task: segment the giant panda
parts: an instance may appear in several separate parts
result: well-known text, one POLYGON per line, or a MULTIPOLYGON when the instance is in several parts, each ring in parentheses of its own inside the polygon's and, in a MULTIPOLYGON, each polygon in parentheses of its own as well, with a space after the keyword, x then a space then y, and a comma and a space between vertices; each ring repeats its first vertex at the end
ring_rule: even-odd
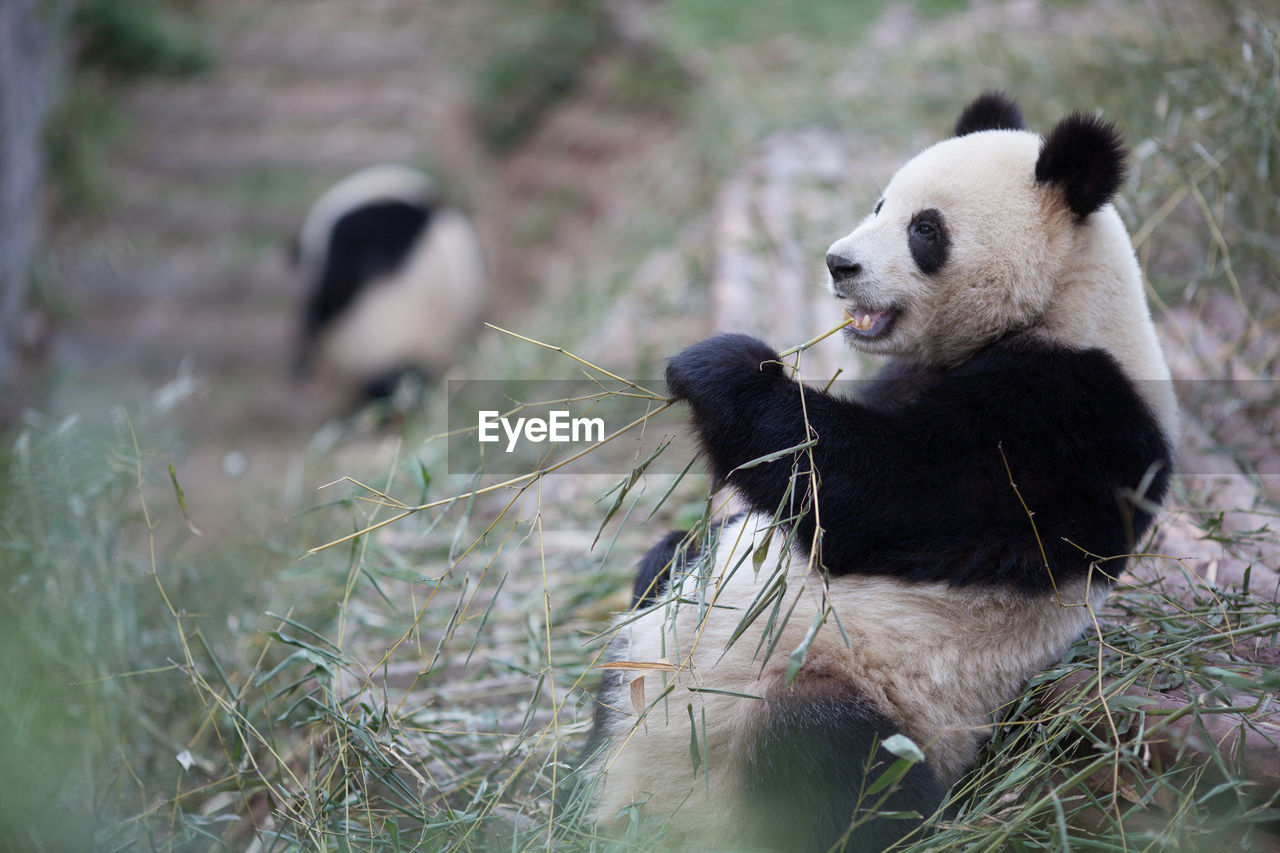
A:
POLYGON ((419 171, 398 165, 375 165, 351 174, 323 193, 308 210, 294 244, 294 262, 306 288, 295 371, 301 377, 313 371, 364 401, 387 398, 407 373, 435 380, 452 364, 477 325, 486 298, 484 269, 479 240, 464 213, 440 202, 433 180, 419 171))
POLYGON ((609 832, 654 828, 671 847, 815 851, 883 849, 919 832, 948 789, 973 763, 997 710, 1082 635, 1166 492, 1176 431, 1176 407, 1129 236, 1110 201, 1125 175, 1125 148, 1114 126, 1088 114, 1066 116, 1045 138, 1026 130, 1017 104, 991 92, 965 107, 950 137, 919 153, 896 173, 866 219, 828 250, 828 289, 850 324, 842 332, 854 348, 890 359, 860 395, 843 397, 795 382, 768 343, 742 335, 721 335, 691 346, 669 361, 665 378, 674 399, 685 402, 714 482, 728 487, 746 510, 695 534, 672 532, 640 561, 632 612, 621 618, 606 653, 593 730, 581 766, 590 813, 609 832), (895 784, 876 792, 876 783, 912 743, 924 754, 895 784))

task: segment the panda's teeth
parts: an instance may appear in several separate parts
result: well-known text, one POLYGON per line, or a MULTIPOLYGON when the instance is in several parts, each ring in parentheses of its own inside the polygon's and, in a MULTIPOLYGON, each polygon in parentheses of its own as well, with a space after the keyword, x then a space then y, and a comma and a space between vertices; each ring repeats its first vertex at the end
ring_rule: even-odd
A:
POLYGON ((884 312, 879 310, 873 315, 869 309, 855 307, 845 309, 844 314, 850 329, 863 334, 870 333, 883 318, 884 312))

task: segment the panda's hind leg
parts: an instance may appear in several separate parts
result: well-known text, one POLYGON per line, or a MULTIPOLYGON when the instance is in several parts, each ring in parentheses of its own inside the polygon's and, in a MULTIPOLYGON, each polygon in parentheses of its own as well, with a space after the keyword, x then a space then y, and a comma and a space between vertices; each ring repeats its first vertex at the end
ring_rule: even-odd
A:
POLYGON ((891 722, 855 688, 839 679, 803 673, 793 686, 778 688, 765 698, 766 716, 747 757, 745 813, 763 848, 773 851, 821 851, 835 848, 848 852, 886 849, 916 829, 940 806, 945 792, 931 768, 922 763, 911 766, 897 783, 871 795, 866 792, 898 759, 880 745, 897 731, 891 722), (885 813, 913 814, 917 817, 881 817, 885 813))
POLYGON ((697 555, 690 552, 689 535, 687 531, 676 530, 670 532, 647 552, 638 564, 631 604, 633 609, 643 609, 655 603, 667 592, 672 566, 678 567, 697 555))

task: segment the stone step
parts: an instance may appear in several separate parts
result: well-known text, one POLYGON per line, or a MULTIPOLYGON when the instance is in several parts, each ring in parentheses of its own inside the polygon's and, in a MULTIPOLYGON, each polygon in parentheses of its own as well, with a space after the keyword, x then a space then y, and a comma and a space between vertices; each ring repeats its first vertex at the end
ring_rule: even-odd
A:
POLYGON ((93 371, 127 369, 152 382, 173 376, 184 359, 205 375, 228 374, 254 375, 275 372, 285 382, 292 356, 295 330, 291 315, 278 311, 264 311, 248 305, 235 306, 224 304, 205 312, 181 298, 153 299, 140 304, 102 304, 94 307, 92 323, 71 323, 62 350, 67 362, 89 366, 93 371), (192 321, 202 313, 207 316, 207 322, 192 321))
POLYGON ((152 236, 165 237, 177 244, 206 240, 219 240, 224 237, 238 237, 248 240, 264 240, 285 245, 300 224, 304 208, 286 207, 248 206, 216 199, 204 202, 192 197, 170 196, 161 200, 153 198, 130 198, 118 200, 114 206, 115 215, 128 222, 136 230, 150 232, 152 236))
POLYGON ((324 126, 351 120, 358 116, 361 123, 377 125, 408 121, 426 98, 421 88, 409 85, 419 80, 417 74, 402 70, 374 82, 337 75, 287 87, 283 91, 265 86, 267 74, 239 72, 231 79, 212 79, 176 86, 169 82, 144 84, 129 95, 130 118, 153 129, 204 123, 222 126, 254 124, 273 125, 280 122, 324 126))
MULTIPOLYGON (((115 188, 112 203, 112 217, 118 221, 127 223, 132 231, 149 233, 158 243, 163 254, 169 253, 169 243, 222 242, 266 241, 284 245, 297 230, 315 193, 299 194, 296 199, 289 197, 270 199, 264 196, 286 192, 265 186, 259 201, 218 192, 196 182, 166 181, 149 175, 123 182, 115 188)), ((322 189, 325 183, 315 182, 322 189)))
POLYGON ((421 0, 362 0, 356 5, 350 0, 272 0, 270 4, 257 0, 218 0, 218 19, 227 31, 221 41, 230 43, 241 37, 245 29, 267 29, 280 30, 329 27, 403 26, 410 22, 449 17, 449 9, 421 0))
POLYGON ((185 126, 159 137, 147 133, 128 153, 127 162, 137 168, 146 168, 160 174, 201 179, 223 179, 252 170, 287 169, 348 170, 379 162, 418 162, 426 157, 421 133, 406 127, 337 124, 321 132, 311 129, 262 128, 260 132, 233 131, 215 126, 185 126))
POLYGON ((60 258, 59 271, 67 296, 84 313, 114 306, 145 305, 156 300, 180 300, 194 310, 212 310, 226 304, 229 310, 292 311, 301 299, 301 287, 287 266, 285 248, 259 251, 249 256, 235 255, 225 246, 192 243, 161 253, 143 249, 136 254, 113 247, 94 252, 82 251, 60 258))
POLYGON ((245 33, 221 50, 218 61, 230 69, 263 68, 310 76, 361 75, 382 74, 422 63, 429 49, 420 30, 414 28, 388 29, 342 28, 336 23, 333 28, 318 29, 313 27, 284 30, 260 28, 245 33))

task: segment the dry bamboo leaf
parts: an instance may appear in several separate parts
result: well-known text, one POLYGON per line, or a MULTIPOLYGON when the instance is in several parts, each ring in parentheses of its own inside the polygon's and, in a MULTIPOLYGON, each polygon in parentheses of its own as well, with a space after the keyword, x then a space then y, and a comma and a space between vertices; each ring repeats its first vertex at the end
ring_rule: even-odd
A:
POLYGON ((630 695, 632 704, 634 709, 638 715, 643 714, 646 706, 645 693, 645 675, 641 674, 634 677, 630 683, 630 695))

